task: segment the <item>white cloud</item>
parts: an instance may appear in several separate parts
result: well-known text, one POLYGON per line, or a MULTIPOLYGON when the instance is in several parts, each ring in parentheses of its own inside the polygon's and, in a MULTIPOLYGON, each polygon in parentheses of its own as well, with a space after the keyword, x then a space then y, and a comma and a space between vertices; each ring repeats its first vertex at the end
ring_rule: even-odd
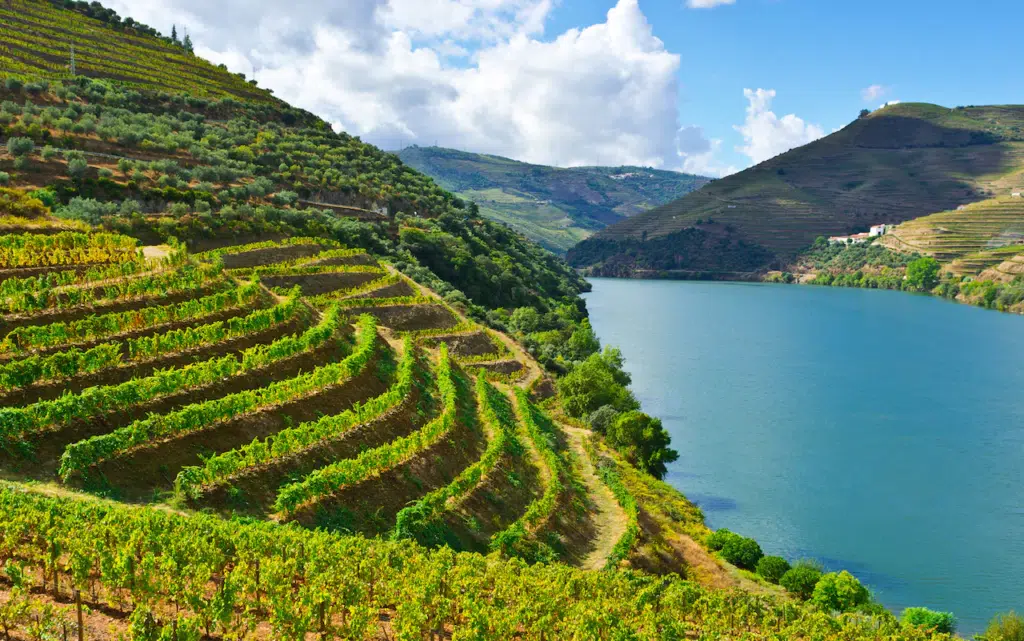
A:
POLYGON ((698 8, 702 9, 707 8, 713 8, 722 5, 731 5, 735 3, 735 0, 687 0, 686 6, 690 8, 698 8))
POLYGON ((721 139, 708 139, 700 126, 687 126, 678 130, 676 139, 677 153, 682 163, 681 167, 684 172, 707 176, 719 177, 731 174, 738 170, 735 166, 723 164, 718 158, 722 143, 721 139))
POLYGON ((880 108, 884 108, 892 105, 896 105, 901 103, 903 101, 899 100, 891 100, 881 105, 880 108))
POLYGON ((824 136, 825 132, 821 126, 808 123, 795 115, 791 114, 779 118, 771 109, 772 100, 777 96, 775 90, 756 89, 758 90, 745 89, 744 94, 749 102, 745 124, 733 127, 744 137, 744 145, 738 146, 737 150, 750 158, 753 163, 757 164, 791 149, 806 144, 824 136))
POLYGON ((556 0, 293 0, 287 4, 265 0, 133 0, 110 0, 111 7, 169 33, 172 21, 187 26, 201 55, 247 74, 257 65, 259 85, 274 89, 276 94, 381 147, 393 149, 410 144, 435 144, 509 156, 532 162, 559 165, 636 164, 674 168, 710 163, 714 149, 681 156, 677 148, 679 59, 655 36, 636 0, 619 0, 601 23, 546 38, 542 30, 556 0))
POLYGON ((873 102, 886 95, 889 91, 889 87, 879 84, 875 84, 861 90, 861 95, 864 102, 873 102))

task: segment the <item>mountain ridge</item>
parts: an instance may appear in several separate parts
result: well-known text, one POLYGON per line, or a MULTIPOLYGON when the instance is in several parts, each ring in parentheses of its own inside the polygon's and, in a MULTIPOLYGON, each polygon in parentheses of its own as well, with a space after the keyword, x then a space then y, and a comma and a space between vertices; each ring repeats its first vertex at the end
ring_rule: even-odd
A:
POLYGON ((408 165, 434 178, 441 186, 478 205, 485 216, 509 225, 551 251, 563 253, 574 244, 605 227, 667 202, 710 182, 708 178, 676 172, 636 166, 605 167, 593 166, 563 168, 527 163, 496 155, 475 153, 439 147, 410 146, 395 153, 408 165))

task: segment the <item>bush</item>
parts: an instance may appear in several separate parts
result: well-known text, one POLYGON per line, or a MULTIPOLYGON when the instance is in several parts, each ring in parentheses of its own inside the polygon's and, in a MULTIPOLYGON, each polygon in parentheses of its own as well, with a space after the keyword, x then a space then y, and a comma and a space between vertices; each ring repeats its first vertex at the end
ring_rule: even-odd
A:
POLYGON ((629 411, 618 416, 607 429, 606 437, 609 444, 623 454, 630 462, 658 479, 663 478, 667 472, 667 464, 678 460, 679 454, 669 446, 671 439, 660 420, 638 411, 629 411))
POLYGON ((5 186, 9 184, 11 178, 9 173, 0 171, 0 186, 5 186))
POLYGON ((778 584, 783 576, 791 569, 790 564, 784 558, 777 556, 764 556, 757 562, 756 569, 756 573, 763 578, 771 583, 778 584))
POLYGON ((911 288, 920 291, 929 291, 936 287, 939 283, 939 278, 940 264, 935 258, 929 257, 923 257, 909 263, 906 270, 906 284, 911 288))
POLYGON ((1011 611, 1007 614, 997 616, 989 623, 983 636, 986 641, 1024 641, 1024 618, 1011 611))
POLYGON ((708 535, 705 540, 705 544, 711 551, 721 551, 729 540, 736 537, 740 537, 740 535, 736 534, 725 528, 722 528, 708 535))
POLYGON ((615 408, 609 405, 605 405, 589 415, 588 422, 592 430, 600 434, 605 434, 610 426, 620 414, 615 408))
POLYGON ((109 179, 113 177, 113 173, 110 169, 106 168, 100 168, 98 172, 99 177, 109 179))
POLYGON ((31 194, 27 194, 20 190, 0 188, 0 215, 16 216, 26 218, 34 218, 46 215, 48 211, 45 204, 31 194))
POLYGON ((28 157, 24 156, 19 157, 15 158, 12 164, 13 168, 18 171, 23 171, 29 167, 29 162, 28 157))
POLYGON ((865 587, 852 575, 846 571, 838 573, 831 573, 823 575, 815 586, 811 599, 812 603, 829 612, 850 612, 856 610, 870 602, 870 595, 865 587))
POLYGON ((47 187, 43 189, 35 190, 29 194, 30 197, 38 200, 51 209, 55 207, 58 203, 57 194, 47 187))
POLYGON ((23 83, 18 79, 12 77, 8 77, 5 82, 5 86, 8 91, 19 91, 23 88, 23 83))
POLYGON ((759 562, 763 557, 763 552, 759 544, 754 540, 750 538, 735 535, 735 537, 727 540, 721 551, 722 557, 730 563, 740 568, 748 570, 754 570, 759 562))
POLYGON ((953 614, 948 612, 940 612, 921 607, 912 607, 904 610, 901 620, 903 625, 908 626, 920 627, 933 632, 951 634, 956 630, 956 620, 953 614))
POLYGON ((613 349, 606 349, 603 353, 592 355, 584 361, 578 364, 564 377, 558 383, 559 393, 567 413, 576 418, 586 416, 603 406, 610 405, 620 411, 628 412, 639 409, 639 404, 626 386, 629 382, 629 377, 622 368, 623 364, 621 353, 613 349))
POLYGON ((52 146, 48 145, 42 149, 41 154, 42 159, 47 161, 52 159, 56 157, 58 153, 57 149, 52 146))
POLYGON ((29 138, 13 137, 8 140, 7 147, 9 154, 17 158, 24 156, 33 152, 36 144, 29 138))
POLYGON ((79 180, 83 178, 88 170, 89 166, 86 160, 79 158, 74 158, 69 160, 67 166, 67 173, 72 179, 79 180))
POLYGON ((101 221, 103 216, 111 215, 117 212, 118 206, 116 203, 107 203, 101 202, 91 199, 77 197, 72 199, 68 205, 57 210, 56 214, 60 217, 82 221, 94 225, 98 225, 101 221))
POLYGON ((816 586, 822 576, 822 572, 815 564, 808 562, 801 562, 786 572, 780 580, 780 584, 789 592, 795 596, 804 600, 810 599, 814 592, 816 586))

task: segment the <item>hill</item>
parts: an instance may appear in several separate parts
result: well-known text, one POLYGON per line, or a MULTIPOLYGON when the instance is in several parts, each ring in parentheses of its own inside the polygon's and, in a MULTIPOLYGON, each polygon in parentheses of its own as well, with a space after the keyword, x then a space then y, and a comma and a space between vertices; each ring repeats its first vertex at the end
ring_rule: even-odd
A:
MULTIPOLYGON (((676 456, 659 421, 640 412, 618 351, 600 349, 579 294, 587 285, 565 263, 506 227, 483 219, 461 200, 389 155, 276 100, 178 93, 158 88, 159 77, 19 76, 0 77, 0 476, 0 626, 11 639, 305 639, 807 638, 833 634, 846 639, 947 638, 926 627, 897 621, 851 576, 766 558, 756 542, 722 530, 711 535, 698 508, 658 479, 676 456)), ((122 34, 156 47, 166 41, 113 28, 104 35, 116 46, 122 34)), ((95 18, 57 12, 52 24, 95 18)))
POLYGON ((708 183, 710 179, 676 172, 629 166, 561 168, 530 164, 496 156, 471 153, 442 148, 412 146, 397 153, 404 163, 434 178, 441 186, 478 205, 483 216, 505 223, 550 250, 560 254, 600 229, 682 196, 708 183))
MULTIPOLYGON (((860 118, 834 134, 713 183, 679 200, 611 226, 569 252, 569 260, 575 267, 587 267, 600 274, 607 263, 613 273, 726 276, 741 262, 745 272, 784 267, 817 237, 863 231, 877 223, 901 223, 927 215, 1006 196, 1024 185, 1024 106, 971 107, 950 109, 934 105, 904 103, 887 107, 860 118), (731 255, 716 253, 690 260, 711 243, 730 248, 731 255)), ((1005 210, 991 231, 996 237, 1020 227, 1020 211, 1005 210)))

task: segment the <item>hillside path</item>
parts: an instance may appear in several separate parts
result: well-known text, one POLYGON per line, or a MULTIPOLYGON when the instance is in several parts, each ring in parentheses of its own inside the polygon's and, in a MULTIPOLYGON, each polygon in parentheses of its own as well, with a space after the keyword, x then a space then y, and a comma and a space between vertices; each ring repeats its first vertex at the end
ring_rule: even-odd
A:
POLYGON ((587 488, 587 492, 592 504, 592 518, 596 533, 593 548, 580 566, 586 570, 600 570, 604 568, 615 546, 624 534, 627 527, 628 517, 611 491, 597 475, 596 470, 584 447, 584 439, 589 435, 588 431, 562 424, 561 427, 566 433, 570 447, 575 451, 580 462, 580 475, 587 488))

